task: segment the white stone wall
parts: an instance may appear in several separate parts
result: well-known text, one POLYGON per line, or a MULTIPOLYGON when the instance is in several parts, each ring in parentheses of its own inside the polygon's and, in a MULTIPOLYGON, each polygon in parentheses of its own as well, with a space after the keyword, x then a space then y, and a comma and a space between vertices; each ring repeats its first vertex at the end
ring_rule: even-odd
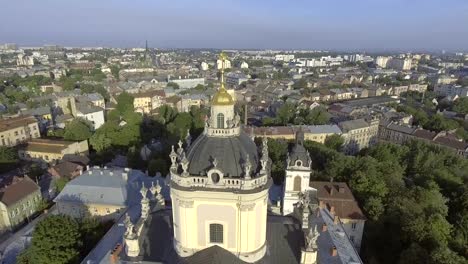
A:
POLYGON ((214 223, 223 225, 223 243, 217 245, 230 251, 234 254, 239 254, 244 261, 253 262, 263 257, 265 252, 268 188, 257 193, 247 194, 238 194, 230 192, 200 191, 195 192, 178 190, 175 188, 171 188, 171 196, 173 204, 174 234, 174 241, 176 250, 181 257, 189 256, 199 251, 214 245, 209 239, 209 224, 214 223))

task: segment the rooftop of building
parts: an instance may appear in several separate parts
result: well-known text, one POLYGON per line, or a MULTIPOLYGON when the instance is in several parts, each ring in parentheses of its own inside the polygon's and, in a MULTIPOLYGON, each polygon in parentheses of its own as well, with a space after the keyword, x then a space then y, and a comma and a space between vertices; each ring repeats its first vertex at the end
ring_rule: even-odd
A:
POLYGON ((398 103, 399 99, 391 97, 392 96, 375 96, 377 97, 372 97, 353 99, 340 102, 341 104, 346 105, 352 107, 361 107, 366 106, 368 107, 376 105, 388 104, 394 102, 398 103))
POLYGON ((137 191, 129 188, 131 187, 131 182, 144 175, 141 171, 128 169, 114 168, 103 168, 95 167, 88 170, 68 183, 63 190, 54 200, 57 202, 61 201, 82 203, 87 204, 104 204, 120 206, 125 206, 129 204, 129 195, 135 201, 137 195, 137 191))
MULTIPOLYGON (((247 264, 230 252, 218 246, 214 246, 200 251, 189 257, 183 258, 178 256, 173 247, 173 229, 172 212, 170 209, 151 213, 147 220, 147 224, 143 228, 140 239, 141 248, 143 257, 136 261, 124 260, 123 263, 140 263, 195 264, 247 264)), ((287 217, 272 215, 268 215, 267 220, 267 254, 259 261, 254 264, 267 264, 299 263, 300 259, 300 250, 304 243, 304 236, 299 221, 292 217, 287 217)))
POLYGON ((6 119, 1 119, 0 122, 0 132, 6 131, 31 124, 37 123, 37 121, 34 117, 30 116, 19 116, 21 117, 17 117, 6 119))
POLYGON ((364 220, 366 219, 355 198, 347 184, 343 182, 311 181, 309 186, 317 190, 317 196, 318 200, 323 202, 329 209, 333 208, 336 213, 340 218, 349 219, 355 219, 364 220))
POLYGON ((76 107, 79 112, 84 115, 94 113, 103 111, 104 110, 100 107, 98 107, 89 103, 84 102, 82 103, 76 103, 76 107))
POLYGON ((11 183, 7 185, 0 189, 0 201, 8 207, 20 201, 29 195, 35 192, 40 190, 40 187, 35 183, 28 177, 14 177, 11 183))
POLYGON ((369 123, 367 122, 363 119, 356 119, 354 120, 343 121, 337 124, 342 130, 344 132, 348 132, 353 130, 360 129, 364 128, 369 127, 369 123))
POLYGON ((23 148, 27 151, 35 152, 54 153, 60 153, 70 145, 75 143, 77 142, 71 141, 60 140, 50 139, 43 139, 38 138, 34 139, 31 139, 27 142, 25 147, 23 148))

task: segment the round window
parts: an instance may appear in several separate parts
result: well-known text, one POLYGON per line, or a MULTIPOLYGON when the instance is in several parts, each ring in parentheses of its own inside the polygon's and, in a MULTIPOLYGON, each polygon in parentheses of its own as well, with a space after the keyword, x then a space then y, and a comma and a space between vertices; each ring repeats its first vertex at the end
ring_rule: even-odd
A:
POLYGON ((296 166, 302 166, 302 162, 299 160, 296 161, 296 166))
POLYGON ((215 172, 216 173, 212 173, 211 176, 211 178, 214 183, 218 183, 220 179, 220 175, 219 174, 215 172))

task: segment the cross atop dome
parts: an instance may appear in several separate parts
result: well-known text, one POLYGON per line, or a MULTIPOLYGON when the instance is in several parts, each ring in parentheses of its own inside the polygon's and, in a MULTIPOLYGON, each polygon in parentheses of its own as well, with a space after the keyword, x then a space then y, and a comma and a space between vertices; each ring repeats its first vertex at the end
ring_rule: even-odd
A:
POLYGON ((211 105, 234 105, 234 100, 230 94, 229 94, 225 88, 224 77, 225 63, 228 59, 227 55, 223 52, 222 51, 218 57, 221 62, 221 83, 220 87, 213 97, 211 105))

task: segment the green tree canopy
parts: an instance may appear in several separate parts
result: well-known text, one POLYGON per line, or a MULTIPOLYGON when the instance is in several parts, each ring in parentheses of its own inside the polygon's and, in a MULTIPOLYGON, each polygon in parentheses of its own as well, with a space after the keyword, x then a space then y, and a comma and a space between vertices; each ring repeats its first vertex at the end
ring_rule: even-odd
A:
POLYGON ((91 128, 91 124, 87 121, 81 118, 76 118, 66 125, 63 136, 65 140, 78 141, 86 140, 90 138, 92 135, 91 128))
POLYGON ((123 93, 119 94, 116 100, 117 100, 117 105, 116 109, 121 113, 124 113, 130 111, 134 111, 134 97, 130 95, 130 94, 126 92, 121 92, 123 93))
POLYGON ((79 260, 80 251, 79 250, 82 245, 80 229, 77 221, 68 216, 60 215, 50 215, 38 223, 34 229, 31 248, 27 250, 29 251, 30 263, 45 264, 62 264, 73 263, 79 260))

